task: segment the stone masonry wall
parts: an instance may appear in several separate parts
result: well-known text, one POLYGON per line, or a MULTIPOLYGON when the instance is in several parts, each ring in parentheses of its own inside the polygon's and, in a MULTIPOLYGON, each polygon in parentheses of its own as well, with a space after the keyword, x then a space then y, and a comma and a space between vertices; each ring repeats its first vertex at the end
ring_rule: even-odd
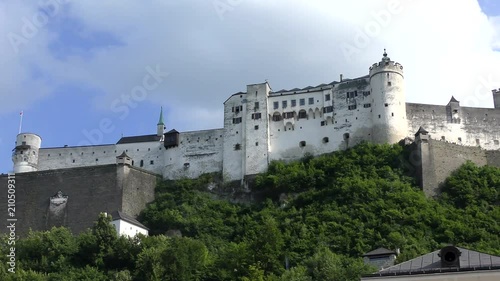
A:
MULTIPOLYGON (((75 235, 91 227, 101 212, 123 211, 133 216, 145 207, 146 203, 151 201, 154 197, 154 189, 156 182, 156 175, 138 169, 111 164, 99 166, 33 172, 16 174, 16 216, 18 220, 16 224, 16 235, 25 236, 30 228, 39 231, 47 230, 54 226, 67 226, 75 235), (52 214, 49 208, 54 212, 54 206, 50 204, 50 197, 56 195, 58 191, 62 191, 63 195, 68 197, 67 202, 59 214, 52 214)), ((7 192, 0 192, 0 209, 5 210, 0 217, 6 223, 7 217, 7 192)), ((1 181, 5 191, 7 187, 7 178, 2 176, 1 181)), ((1 232, 5 233, 8 229, 3 226, 1 232)))

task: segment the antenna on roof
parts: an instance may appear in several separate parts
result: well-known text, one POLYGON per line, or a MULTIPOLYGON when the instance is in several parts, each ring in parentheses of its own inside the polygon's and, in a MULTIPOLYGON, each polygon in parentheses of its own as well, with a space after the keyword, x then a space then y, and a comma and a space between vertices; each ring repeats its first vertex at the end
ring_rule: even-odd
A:
POLYGON ((20 114, 20 119, 19 130, 19 134, 21 133, 22 129, 22 125, 23 115, 23 111, 21 111, 20 114))

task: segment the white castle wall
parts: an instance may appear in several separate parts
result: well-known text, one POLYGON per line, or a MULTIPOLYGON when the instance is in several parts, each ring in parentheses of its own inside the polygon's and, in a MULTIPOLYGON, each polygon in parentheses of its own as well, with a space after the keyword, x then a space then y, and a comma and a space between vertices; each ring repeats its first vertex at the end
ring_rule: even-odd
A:
POLYGON ((40 149, 39 162, 38 164, 39 170, 44 170, 90 166, 111 164, 116 162, 117 151, 115 145, 102 145, 98 146, 65 147, 53 148, 44 148, 40 149))
POLYGON ((265 172, 267 169, 269 162, 268 156, 270 143, 269 141, 268 112, 268 96, 270 89, 268 83, 252 85, 247 86, 247 91, 243 122, 242 148, 245 153, 244 156, 244 161, 242 162, 244 175, 252 175, 265 172), (256 120, 258 114, 260 114, 261 118, 256 120), (257 102, 259 107, 255 107, 257 102), (258 126, 257 130, 255 126, 258 126))
MULTIPOLYGON (((151 142, 132 143, 120 144, 116 144, 115 148, 117 156, 124 152, 131 158, 133 162, 133 166, 141 168, 158 174, 162 174, 164 169, 164 160, 163 153, 165 149, 162 142, 156 141, 151 142)), ((115 163, 116 159, 113 159, 113 163, 115 163)))
POLYGON ((242 140, 243 122, 236 124, 233 123, 234 118, 243 118, 246 111, 246 94, 240 93, 231 96, 224 104, 224 129, 223 152, 223 176, 226 181, 243 179, 243 157, 242 140), (240 112, 234 112, 233 108, 241 107, 244 111, 240 112), (239 144, 239 150, 237 147, 239 144))
POLYGON ((408 135, 412 137, 417 130, 421 126, 428 131, 431 138, 468 146, 480 146, 485 149, 494 150, 500 149, 500 131, 498 127, 500 119, 500 110, 496 109, 461 107, 458 110, 458 117, 459 121, 455 120, 456 124, 452 122, 452 115, 448 106, 447 106, 407 103, 406 106, 408 122, 408 135))
POLYGON ((223 151, 223 143, 224 129, 215 129, 213 130, 196 131, 190 132, 180 133, 179 138, 179 146, 171 148, 165 150, 164 157, 164 161, 165 165, 162 173, 164 178, 176 179, 185 177, 189 178, 193 178, 205 173, 218 172, 222 171, 223 151))

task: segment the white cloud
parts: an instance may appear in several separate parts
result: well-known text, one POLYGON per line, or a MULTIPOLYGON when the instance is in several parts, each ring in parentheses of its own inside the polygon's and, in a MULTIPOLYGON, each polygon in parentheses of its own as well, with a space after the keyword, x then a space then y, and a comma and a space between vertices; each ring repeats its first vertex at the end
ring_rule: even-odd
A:
POLYGON ((202 111, 191 121, 198 125, 185 125, 190 129, 200 129, 222 125, 222 102, 232 93, 245 90, 247 84, 262 82, 267 78, 273 89, 303 87, 337 80, 340 73, 347 77, 359 77, 367 74, 369 66, 381 58, 383 47, 387 48, 391 58, 404 65, 407 85, 407 100, 413 102, 445 104, 452 95, 472 106, 492 106, 490 88, 500 88, 500 55, 491 48, 499 48, 500 19, 494 18, 488 19, 481 11, 475 0, 452 1, 402 0, 397 13, 391 13, 387 22, 377 22, 377 17, 388 11, 388 1, 370 0, 353 2, 320 0, 310 1, 240 1, 220 19, 211 1, 155 1, 134 2, 108 1, 72 1, 57 15, 51 18, 48 26, 39 29, 36 35, 15 54, 6 36, 10 32, 21 32, 23 16, 29 18, 37 13, 37 7, 29 2, 0 2, 0 45, 2 69, 0 73, 1 97, 0 112, 8 112, 37 101, 49 95, 60 85, 74 82, 98 89, 105 94, 95 99, 96 109, 109 110, 112 101, 141 82, 146 66, 159 65, 172 75, 147 97, 153 103, 175 105, 175 114, 169 115, 171 123, 185 123, 182 112, 202 111), (99 46, 89 51, 89 55, 82 57, 74 54, 62 60, 54 57, 50 50, 51 43, 62 38, 50 23, 64 23, 67 19, 82 23, 79 32, 85 39, 95 32, 105 32, 117 38, 123 45, 99 46), (341 46, 355 43, 357 32, 374 27, 377 23, 381 28, 368 37, 368 46, 358 48, 359 53, 350 59, 345 58, 341 46), (32 68, 37 67, 41 77, 32 76, 32 68))

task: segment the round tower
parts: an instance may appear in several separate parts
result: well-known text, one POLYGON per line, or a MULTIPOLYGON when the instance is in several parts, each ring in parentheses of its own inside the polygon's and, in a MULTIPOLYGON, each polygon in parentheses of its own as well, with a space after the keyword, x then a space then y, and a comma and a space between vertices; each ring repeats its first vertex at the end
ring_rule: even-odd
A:
POLYGON ((29 133, 21 133, 17 135, 16 146, 13 151, 12 158, 14 165, 14 173, 19 173, 37 171, 38 169, 38 157, 39 151, 41 144, 41 137, 35 134, 29 133))
POLYGON ((406 116, 406 107, 405 92, 403 70, 403 66, 400 64, 391 60, 387 55, 385 50, 381 61, 372 65, 369 69, 370 82, 372 102, 372 118, 373 122, 372 141, 375 143, 395 143, 406 137, 408 132, 408 122, 406 116))

